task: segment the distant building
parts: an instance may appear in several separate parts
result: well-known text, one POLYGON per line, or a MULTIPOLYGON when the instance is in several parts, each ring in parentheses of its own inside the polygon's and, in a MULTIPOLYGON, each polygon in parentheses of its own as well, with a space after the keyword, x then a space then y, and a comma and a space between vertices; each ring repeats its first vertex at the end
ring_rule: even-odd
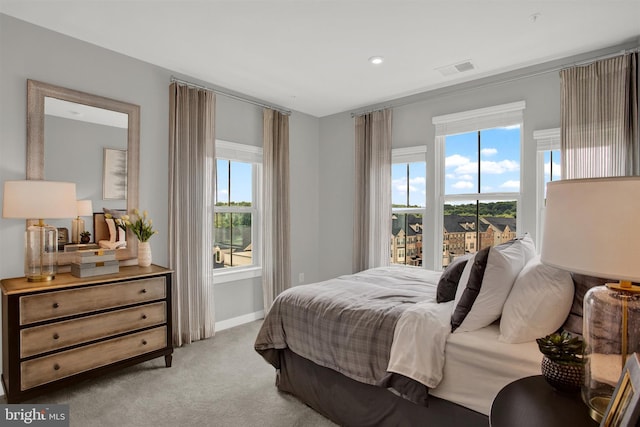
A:
MULTIPOLYGON (((442 264, 444 268, 456 258, 466 254, 475 253, 479 250, 506 242, 516 237, 516 218, 498 217, 482 217, 458 215, 444 215, 442 264)), ((413 214, 392 214, 391 259, 392 263, 418 266, 422 265, 422 216, 413 214)))
POLYGON ((391 263, 418 266, 422 266, 422 216, 413 214, 392 214, 392 221, 391 252, 391 263))

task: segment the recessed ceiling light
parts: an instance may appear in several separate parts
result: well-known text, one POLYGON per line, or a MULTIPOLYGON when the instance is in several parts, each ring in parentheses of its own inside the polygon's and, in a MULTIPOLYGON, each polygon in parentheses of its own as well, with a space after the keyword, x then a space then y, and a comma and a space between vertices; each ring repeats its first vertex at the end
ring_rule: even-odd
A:
POLYGON ((384 59, 383 57, 379 56, 373 56, 368 59, 371 64, 375 65, 379 65, 383 63, 384 59))

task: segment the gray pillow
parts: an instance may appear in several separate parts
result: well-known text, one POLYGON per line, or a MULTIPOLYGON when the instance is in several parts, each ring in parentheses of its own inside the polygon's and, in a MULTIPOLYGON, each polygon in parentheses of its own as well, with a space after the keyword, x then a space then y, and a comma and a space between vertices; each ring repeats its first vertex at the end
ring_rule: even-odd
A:
POLYGON ((103 207, 103 210, 104 214, 110 214, 112 218, 117 219, 121 218, 122 216, 126 215, 127 211, 125 210, 115 209, 111 209, 103 207))
POLYGON ((441 303, 454 300, 460 278, 467 263, 467 261, 473 256, 470 254, 456 258, 445 270, 439 280, 437 287, 437 293, 436 297, 437 303, 441 303))
POLYGON ((489 254, 491 247, 487 247, 479 251, 471 261, 473 265, 471 268, 469 279, 463 294, 455 308, 451 318, 452 332, 460 326, 471 309, 480 291, 489 254))

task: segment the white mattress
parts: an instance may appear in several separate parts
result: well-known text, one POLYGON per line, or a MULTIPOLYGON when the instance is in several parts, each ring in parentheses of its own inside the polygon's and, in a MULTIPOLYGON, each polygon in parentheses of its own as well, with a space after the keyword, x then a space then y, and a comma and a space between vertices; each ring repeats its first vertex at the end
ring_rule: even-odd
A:
POLYGON ((445 348, 445 361, 443 379, 437 387, 429 391, 430 395, 445 399, 489 416, 493 399, 503 387, 517 379, 541 373, 541 364, 542 356, 535 341, 518 344, 508 344, 498 341, 499 331, 499 323, 497 322, 487 327, 471 332, 458 332, 450 334, 445 348))

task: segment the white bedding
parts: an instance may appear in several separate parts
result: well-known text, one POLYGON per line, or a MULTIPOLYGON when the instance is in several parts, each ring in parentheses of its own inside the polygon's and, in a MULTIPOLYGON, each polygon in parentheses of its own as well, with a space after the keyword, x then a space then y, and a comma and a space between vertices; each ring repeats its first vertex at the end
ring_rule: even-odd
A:
POLYGON ((454 305, 454 301, 438 304, 435 299, 435 291, 433 299, 421 302, 403 312, 395 327, 394 336, 387 371, 397 373, 416 380, 430 388, 436 387, 442 379, 445 362, 445 348, 446 342, 451 333, 451 315, 454 305))
POLYGON ((442 380, 437 387, 429 391, 430 395, 445 399, 489 416, 493 399, 504 386, 520 378, 540 374, 542 356, 535 341, 518 344, 508 344, 498 341, 499 331, 499 322, 475 331, 450 334, 445 347, 445 360, 443 376, 442 380))
POLYGON ((430 395, 440 397, 489 416, 492 401, 504 386, 517 379, 528 376, 540 374, 542 356, 535 341, 518 344, 509 344, 497 341, 500 333, 499 322, 472 332, 457 332, 452 334, 450 320, 455 301, 438 304, 435 300, 435 291, 440 274, 425 270, 423 280, 434 288, 434 298, 417 304, 404 312, 396 324, 389 362, 387 371, 398 373, 422 383, 430 388, 430 395))

